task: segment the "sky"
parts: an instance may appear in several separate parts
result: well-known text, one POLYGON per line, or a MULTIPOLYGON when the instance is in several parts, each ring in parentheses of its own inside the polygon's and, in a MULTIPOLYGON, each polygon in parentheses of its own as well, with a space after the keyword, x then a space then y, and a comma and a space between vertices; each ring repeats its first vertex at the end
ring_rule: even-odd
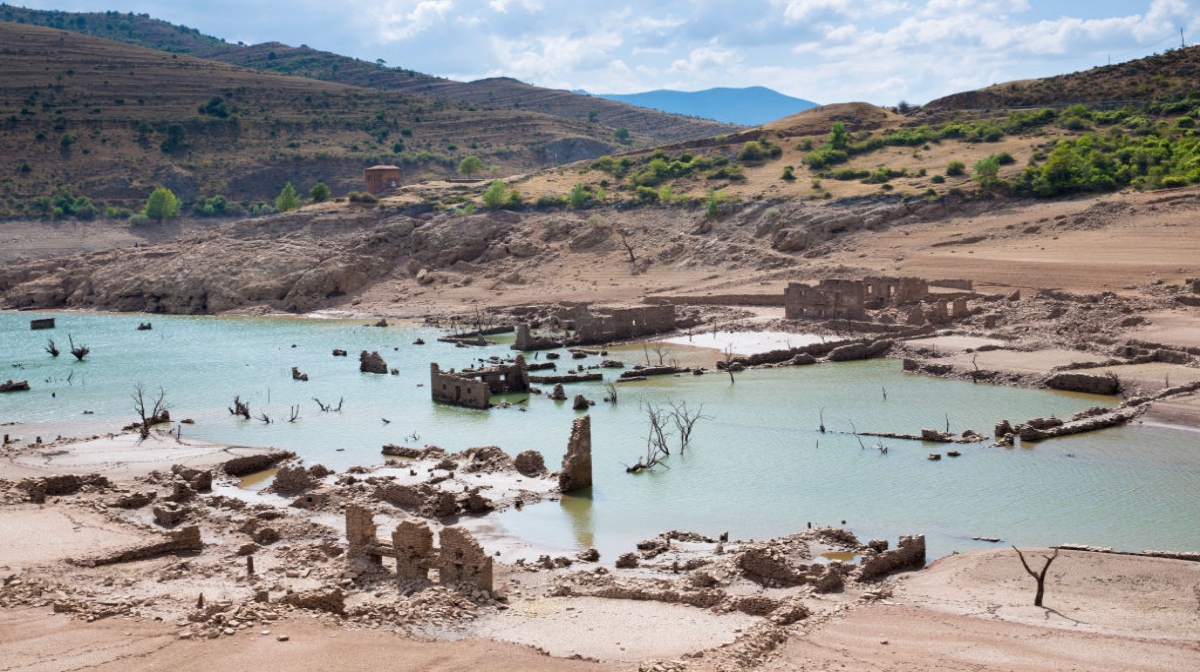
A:
POLYGON ((571 0, 261 0, 5 0, 10 4, 66 11, 130 11, 199 29, 202 33, 246 44, 273 41, 310 47, 462 81, 505 76, 543 87, 604 93, 631 93, 663 88, 688 91, 719 87, 763 86, 823 104, 861 100, 879 105, 920 104, 953 93, 1018 79, 1052 76, 1137 58, 1200 41, 1200 0, 691 0, 659 0, 592 2, 571 0))

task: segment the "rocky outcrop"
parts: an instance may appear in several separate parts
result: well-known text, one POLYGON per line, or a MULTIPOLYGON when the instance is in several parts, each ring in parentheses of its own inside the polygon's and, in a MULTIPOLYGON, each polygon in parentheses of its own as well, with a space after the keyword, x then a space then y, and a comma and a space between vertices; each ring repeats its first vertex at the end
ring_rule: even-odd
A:
POLYGON ((518 454, 514 461, 514 465, 517 471, 524 476, 532 478, 544 475, 547 471, 543 457, 540 452, 533 450, 527 450, 518 454))
POLYGON ((879 357, 886 353, 891 347, 893 342, 889 339, 884 339, 867 344, 863 343, 853 343, 837 347, 828 353, 827 359, 834 362, 860 360, 879 357))

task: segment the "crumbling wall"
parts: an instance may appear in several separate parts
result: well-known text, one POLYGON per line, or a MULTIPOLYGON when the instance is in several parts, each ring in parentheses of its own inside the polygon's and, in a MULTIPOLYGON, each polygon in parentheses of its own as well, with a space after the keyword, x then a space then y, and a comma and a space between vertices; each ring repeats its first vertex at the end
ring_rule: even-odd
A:
POLYGON ((346 507, 345 513, 348 547, 346 556, 348 561, 363 560, 379 564, 382 557, 375 551, 377 526, 373 521, 373 514, 367 509, 359 505, 351 504, 346 507))
POLYGON ((489 592, 493 590, 493 558, 484 552, 482 548, 469 532, 459 527, 446 527, 439 533, 440 549, 437 562, 440 582, 445 585, 456 584, 468 584, 489 592))
POLYGON ((519 323, 516 327, 516 332, 515 341, 510 349, 525 351, 541 350, 558 348, 562 346, 561 342, 553 338, 537 336, 533 335, 531 327, 528 323, 519 323))
POLYGON ((486 382, 456 375, 452 372, 442 372, 437 363, 431 363, 431 394, 434 401, 474 408, 486 409, 490 407, 490 399, 491 391, 489 386, 486 382))
POLYGON ((785 319, 819 318, 823 319, 834 318, 857 319, 864 316, 865 287, 863 281, 842 279, 824 279, 816 287, 803 283, 790 283, 785 291, 785 319))
POLYGON ((926 544, 924 535, 901 535, 896 549, 875 553, 867 552, 863 557, 858 577, 860 581, 868 580, 894 571, 913 568, 918 569, 924 567, 926 560, 926 544))
POLYGON ((203 549, 203 544, 198 526, 188 526, 177 531, 169 532, 166 540, 143 546, 137 546, 102 555, 70 560, 72 564, 87 566, 96 566, 147 559, 173 553, 181 553, 198 552, 203 549))
POLYGON ((397 559, 397 574, 402 580, 419 581, 428 581, 428 570, 434 566, 436 557, 432 532, 426 523, 406 520, 400 523, 392 534, 392 543, 397 559))
POLYGON ((670 331, 675 328, 675 306, 672 304, 624 308, 609 308, 592 310, 588 305, 579 305, 575 309, 573 318, 576 330, 572 342, 579 344, 602 343, 636 338, 670 331))
POLYGON ((25 491, 32 502, 37 503, 43 503, 47 496, 58 496, 75 494, 85 487, 106 488, 110 485, 108 479, 101 474, 94 474, 78 475, 72 474, 22 479, 16 486, 25 491))
POLYGON ((562 467, 559 476, 559 488, 562 493, 567 493, 587 488, 592 486, 592 467, 590 421, 590 415, 585 415, 573 421, 567 451, 563 458, 562 467))

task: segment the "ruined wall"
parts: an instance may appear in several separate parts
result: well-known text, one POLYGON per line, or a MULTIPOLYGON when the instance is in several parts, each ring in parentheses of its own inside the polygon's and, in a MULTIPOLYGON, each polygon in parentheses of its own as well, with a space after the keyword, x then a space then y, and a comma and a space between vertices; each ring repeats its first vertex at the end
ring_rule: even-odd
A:
POLYGON ((427 581, 429 569, 433 567, 436 554, 433 544, 433 533, 425 523, 408 520, 400 522, 392 535, 392 541, 397 560, 397 574, 402 580, 427 581))
POLYGON ((913 568, 918 569, 925 565, 926 557, 925 535, 901 535, 896 549, 884 551, 874 555, 867 554, 863 558, 859 575, 859 581, 868 580, 897 570, 913 568))
POLYGON ((439 573, 439 582, 445 585, 456 584, 469 584, 489 592, 493 590, 493 559, 484 552, 482 548, 469 532, 459 527, 445 527, 439 534, 440 549, 436 565, 439 573))
POLYGON ((529 323, 519 323, 516 327, 516 337, 511 349, 525 351, 552 349, 563 346, 561 342, 552 338, 533 335, 529 323))
POLYGON ((381 561, 380 556, 374 553, 372 548, 376 543, 376 537, 377 527, 373 521, 373 514, 367 509, 359 505, 351 504, 346 507, 345 513, 346 521, 346 537, 348 542, 347 561, 366 560, 377 563, 381 561))
POLYGON ((595 312, 586 305, 577 306, 573 315, 576 331, 573 342, 581 344, 604 343, 666 332, 675 328, 675 306, 671 304, 626 308, 597 309, 595 312))
POLYGON ((486 409, 490 407, 490 396, 491 392, 488 383, 458 376, 452 373, 442 372, 437 363, 431 363, 431 397, 436 402, 448 403, 473 408, 486 409))
POLYGON ((590 419, 590 415, 585 415, 574 420, 566 454, 564 456, 559 477, 559 488, 561 492, 567 493, 587 488, 592 486, 592 469, 590 419))
POLYGON ((827 279, 815 286, 799 283, 790 283, 785 291, 785 315, 787 319, 818 318, 824 319, 837 318, 857 319, 864 315, 865 286, 863 281, 839 279, 827 279))
POLYGON ((84 566, 95 566, 111 564, 147 559, 173 553, 192 553, 201 551, 203 547, 199 527, 194 525, 175 531, 169 532, 167 540, 143 546, 135 546, 104 555, 68 560, 73 564, 84 566))

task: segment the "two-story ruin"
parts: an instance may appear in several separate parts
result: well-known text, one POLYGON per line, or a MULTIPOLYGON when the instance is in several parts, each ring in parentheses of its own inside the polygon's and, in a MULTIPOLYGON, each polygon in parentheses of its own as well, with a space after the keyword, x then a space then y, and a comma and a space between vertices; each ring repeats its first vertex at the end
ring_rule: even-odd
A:
POLYGON ((518 355, 513 364, 501 364, 490 367, 443 371, 436 362, 431 363, 431 393, 433 401, 473 408, 485 409, 490 408, 490 395, 517 392, 527 392, 530 387, 528 368, 523 355, 518 355))

